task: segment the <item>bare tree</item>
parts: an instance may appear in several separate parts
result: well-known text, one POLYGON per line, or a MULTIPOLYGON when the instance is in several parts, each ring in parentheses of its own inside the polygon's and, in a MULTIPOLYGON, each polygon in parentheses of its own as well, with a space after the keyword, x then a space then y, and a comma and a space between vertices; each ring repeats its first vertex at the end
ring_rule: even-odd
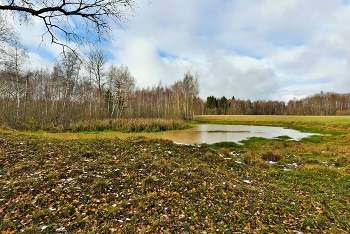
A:
POLYGON ((160 79, 158 85, 155 89, 156 102, 157 112, 157 117, 160 117, 161 114, 160 113, 161 109, 165 109, 163 108, 162 107, 163 94, 164 90, 162 86, 161 80, 160 79))
POLYGON ((189 71, 184 75, 184 78, 181 84, 182 92, 182 108, 183 118, 187 121, 193 119, 194 113, 194 107, 195 101, 199 93, 198 74, 195 74, 195 78, 189 71))
POLYGON ((0 14, 0 53, 4 48, 4 45, 1 45, 1 43, 7 43, 5 44, 11 43, 12 45, 14 41, 15 43, 15 39, 18 39, 18 37, 13 28, 6 19, 6 15, 4 14, 0 14))
POLYGON ((127 66, 122 65, 118 68, 113 65, 110 68, 109 72, 110 96, 112 105, 111 116, 112 118, 115 114, 119 118, 128 104, 128 95, 132 93, 134 89, 135 85, 135 80, 132 76, 127 66))
POLYGON ((80 78, 79 73, 81 69, 81 66, 82 62, 78 56, 74 53, 73 52, 69 52, 62 55, 65 55, 62 58, 62 63, 60 66, 60 72, 62 72, 62 76, 63 80, 62 79, 63 97, 62 119, 62 121, 65 121, 65 114, 72 114, 72 112, 70 112, 66 111, 67 107, 67 104, 71 102, 75 97, 76 92, 75 91, 76 86, 79 78, 80 78))
POLYGON ((106 63, 107 59, 107 54, 103 51, 100 49, 93 49, 88 56, 88 59, 86 63, 86 67, 91 77, 92 76, 93 76, 93 80, 96 84, 98 89, 98 98, 100 115, 101 117, 102 111, 102 99, 104 80, 103 81, 104 73, 104 67, 106 63))
POLYGON ((28 84, 28 80, 24 78, 24 73, 23 66, 26 62, 28 58, 27 50, 24 50, 18 40, 15 40, 13 45, 7 47, 2 51, 0 59, 0 64, 3 68, 6 76, 13 85, 15 93, 14 97, 16 100, 16 116, 17 120, 19 118, 19 114, 21 95, 23 95, 23 87, 26 88, 28 84))
POLYGON ((64 48, 72 48, 69 43, 75 44, 76 46, 97 41, 108 41, 114 25, 121 27, 121 23, 127 21, 127 11, 133 12, 136 7, 134 0, 92 0, 90 1, 84 0, 2 0, 0 3, 0 10, 10 12, 24 22, 29 22, 34 17, 40 18, 46 27, 46 32, 42 36, 43 40, 45 35, 48 35, 52 43, 60 45, 64 48), (65 35, 64 39, 60 40, 60 35, 65 35))

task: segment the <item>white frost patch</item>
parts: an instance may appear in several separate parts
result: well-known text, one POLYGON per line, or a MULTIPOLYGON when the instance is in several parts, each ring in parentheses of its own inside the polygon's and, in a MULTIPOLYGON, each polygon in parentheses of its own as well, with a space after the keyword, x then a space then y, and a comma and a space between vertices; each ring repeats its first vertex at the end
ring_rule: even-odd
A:
POLYGON ((288 164, 288 166, 293 167, 297 167, 299 165, 296 163, 291 163, 293 164, 288 164))
POLYGON ((241 154, 235 152, 235 151, 231 151, 233 152, 230 152, 230 155, 237 157, 241 156, 241 154))
POLYGON ((65 227, 63 227, 55 229, 57 232, 64 232, 65 231, 65 227))

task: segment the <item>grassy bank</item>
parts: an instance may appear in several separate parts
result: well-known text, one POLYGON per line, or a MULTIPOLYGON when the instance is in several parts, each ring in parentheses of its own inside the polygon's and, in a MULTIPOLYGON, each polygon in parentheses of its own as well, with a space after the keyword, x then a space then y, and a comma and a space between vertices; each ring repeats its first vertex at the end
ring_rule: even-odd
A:
MULTIPOLYGON (((240 145, 228 142, 207 146, 177 145, 170 141, 144 138, 110 139, 59 140, 12 132, 0 132, 0 185, 2 189, 0 196, 0 231, 32 233, 169 233, 223 233, 241 232, 246 233, 291 233, 295 232, 312 233, 347 233, 350 226, 350 143, 350 134, 344 129, 347 125, 346 121, 333 122, 302 121, 295 119, 293 125, 301 128, 317 130, 317 126, 325 126, 321 131, 333 134, 313 137, 298 142, 286 140, 284 137, 272 140, 253 138, 240 145)), ((260 121, 252 119, 234 120, 235 123, 245 124, 260 121)), ((232 123, 233 120, 215 118, 212 122, 232 123)), ((279 121, 275 120, 275 126, 283 126, 288 119, 279 121)), ((271 125, 267 120, 256 125, 271 125)))
POLYGON ((323 133, 346 133, 350 128, 350 116, 297 116, 277 115, 273 116, 269 115, 204 115, 202 116, 196 116, 195 120, 200 123, 232 124, 252 125, 265 126, 276 126, 289 128, 303 131, 307 131, 323 133))
MULTIPOLYGON (((157 132, 173 130, 179 130, 191 127, 188 122, 178 119, 152 118, 115 118, 113 119, 97 119, 75 122, 68 122, 64 124, 58 124, 41 123, 35 120, 29 121, 25 123, 18 123, 18 128, 15 130, 34 131, 62 132, 90 132, 113 131, 117 131, 125 133, 138 132, 157 132)), ((0 129, 6 129, 10 130, 13 129, 6 126, 0 125, 0 129)))

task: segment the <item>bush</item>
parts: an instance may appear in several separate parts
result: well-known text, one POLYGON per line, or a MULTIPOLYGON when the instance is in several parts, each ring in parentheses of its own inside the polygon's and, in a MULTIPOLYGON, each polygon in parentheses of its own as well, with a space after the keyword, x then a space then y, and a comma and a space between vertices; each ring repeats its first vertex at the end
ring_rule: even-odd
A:
POLYGON ((226 158, 230 158, 231 156, 229 150, 226 148, 222 148, 218 150, 218 153, 222 156, 226 158))
POLYGON ((349 165, 350 163, 350 159, 348 157, 344 156, 341 156, 337 157, 337 158, 334 164, 334 165, 338 167, 344 167, 349 165))
POLYGON ((267 162, 263 160, 259 157, 253 152, 248 152, 250 153, 247 153, 243 156, 242 161, 247 165, 253 166, 257 166, 263 168, 268 168, 270 166, 267 162))
POLYGON ((268 151, 266 152, 261 155, 261 159, 265 160, 266 161, 270 161, 275 162, 279 161, 284 158, 282 154, 278 152, 272 151, 268 151))
POLYGON ((102 194, 106 192, 107 192, 108 187, 108 183, 104 180, 96 180, 98 181, 94 181, 91 187, 92 189, 93 194, 102 194))

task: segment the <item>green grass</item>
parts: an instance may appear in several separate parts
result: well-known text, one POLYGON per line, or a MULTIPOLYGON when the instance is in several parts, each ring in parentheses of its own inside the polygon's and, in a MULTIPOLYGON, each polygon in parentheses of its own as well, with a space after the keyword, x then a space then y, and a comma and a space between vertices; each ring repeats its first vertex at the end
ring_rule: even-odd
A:
MULTIPOLYGON (((338 125, 330 118, 330 124, 324 118, 299 118, 293 119, 295 127, 317 130, 317 126, 326 126, 319 131, 333 134, 309 138, 301 141, 292 141, 284 137, 273 139, 253 138, 241 144, 223 142, 208 146, 177 145, 170 141, 142 137, 99 139, 86 139, 66 140, 44 137, 38 135, 0 131, 0 232, 47 233, 65 232, 70 233, 222 233, 291 233, 295 232, 310 233, 347 233, 350 226, 350 134, 344 130, 348 123, 341 118, 338 125)), ((267 118, 254 117, 233 117, 240 124, 259 123, 266 126, 267 118)), ((216 117, 214 121, 205 116, 207 122, 218 122, 232 123, 233 119, 216 117)), ((290 120, 282 118, 278 124, 277 117, 273 121, 279 126, 286 126, 290 120)))
POLYGON ((350 128, 350 116, 295 116, 277 115, 273 116, 269 115, 205 115, 203 116, 196 116, 195 120, 200 123, 230 124, 256 125, 261 126, 276 126, 299 130, 306 132, 314 132, 326 134, 329 133, 343 133, 347 132, 350 128))

